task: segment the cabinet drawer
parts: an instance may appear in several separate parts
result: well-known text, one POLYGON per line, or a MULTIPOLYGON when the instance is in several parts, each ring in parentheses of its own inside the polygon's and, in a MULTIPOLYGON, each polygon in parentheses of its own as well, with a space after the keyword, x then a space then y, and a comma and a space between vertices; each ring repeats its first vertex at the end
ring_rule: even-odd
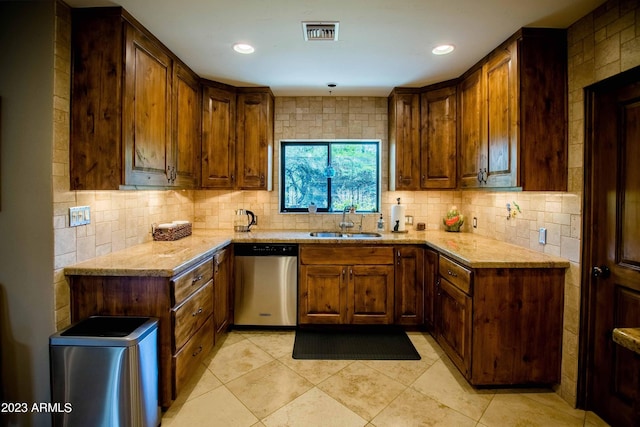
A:
POLYGON ((439 274, 461 290, 469 295, 472 295, 472 271, 445 257, 441 256, 439 258, 439 274))
POLYGON ((182 348, 178 353, 173 356, 173 364, 174 398, 176 398, 190 377, 195 371, 198 365, 209 353, 213 347, 214 335, 213 316, 210 316, 204 324, 182 348))
POLYGON ((172 294, 172 305, 179 305, 184 299, 210 280, 213 276, 213 265, 212 258, 208 258, 208 259, 192 268, 180 275, 175 277, 171 280, 172 294))
POLYGON ((210 281, 193 294, 179 306, 172 310, 172 320, 174 327, 174 342, 173 351, 179 350, 188 340, 206 321, 213 311, 213 280, 210 281))
POLYGON ((324 245, 320 246, 302 246, 300 249, 300 263, 318 265, 324 264, 339 265, 369 265, 394 264, 394 255, 392 246, 368 246, 346 247, 333 247, 330 245, 324 245))

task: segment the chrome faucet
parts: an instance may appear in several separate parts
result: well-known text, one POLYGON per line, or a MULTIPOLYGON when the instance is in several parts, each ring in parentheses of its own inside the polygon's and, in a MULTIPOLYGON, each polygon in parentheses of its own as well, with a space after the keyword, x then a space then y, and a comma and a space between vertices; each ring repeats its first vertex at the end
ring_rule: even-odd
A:
POLYGON ((351 221, 346 221, 346 214, 350 209, 349 205, 343 209, 342 221, 340 222, 340 226, 341 232, 345 233, 345 229, 354 227, 354 223, 351 221))

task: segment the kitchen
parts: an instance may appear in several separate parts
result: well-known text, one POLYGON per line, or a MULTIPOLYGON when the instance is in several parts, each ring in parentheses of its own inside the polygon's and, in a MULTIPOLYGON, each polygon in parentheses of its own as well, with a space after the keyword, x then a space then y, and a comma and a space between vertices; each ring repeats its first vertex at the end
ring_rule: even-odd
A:
MULTIPOLYGON (((39 101, 27 101, 30 120, 39 119, 48 126, 26 127, 22 116, 3 116, 3 139, 2 191, 3 271, 2 285, 8 295, 2 304, 6 319, 3 323, 3 347, 11 350, 2 360, 17 367, 12 373, 3 372, 3 384, 22 384, 14 390, 3 390, 3 399, 46 401, 48 392, 48 361, 45 355, 48 334, 70 322, 68 287, 62 270, 65 266, 147 241, 150 224, 172 218, 192 218, 196 227, 231 230, 232 211, 238 207, 249 207, 260 216, 260 227, 267 229, 324 229, 305 215, 279 215, 273 211, 277 203, 277 192, 179 191, 157 192, 70 192, 68 170, 68 117, 69 87, 63 78, 49 82, 50 71, 30 77, 38 83, 23 83, 22 87, 38 89, 39 101), (74 230, 67 227, 68 206, 91 205, 95 225, 74 230), (22 132, 42 132, 46 135, 33 135, 33 145, 27 145, 29 162, 17 163, 27 153, 6 151, 15 146, 22 132), (40 152, 43 140, 54 141, 50 151, 40 152), (15 315, 8 307, 21 307, 15 315), (24 336, 33 336, 25 344, 24 336), (14 271, 9 265, 22 268, 14 271), (49 126, 53 115, 54 127, 49 126), (35 303, 36 310, 29 309, 35 303)), ((569 71, 569 165, 568 192, 556 193, 471 192, 445 191, 383 193, 382 212, 388 212, 396 197, 401 197, 416 222, 425 222, 429 228, 437 227, 443 214, 453 204, 460 206, 468 218, 479 217, 477 233, 529 247, 536 247, 537 236, 531 236, 531 218, 543 216, 550 235, 546 249, 572 262, 566 280, 563 373, 560 395, 569 402, 576 401, 578 368, 578 333, 580 326, 580 270, 583 170, 583 112, 582 88, 638 64, 637 38, 629 38, 627 30, 622 37, 601 40, 596 53, 578 50, 581 40, 590 38, 595 17, 590 14, 572 26, 568 35, 577 41, 570 52, 569 71), (506 217, 506 202, 519 204, 523 214, 509 222, 497 220, 506 217), (621 55, 608 55, 614 45, 621 55)), ((310 134, 317 122, 315 118, 298 120, 296 112, 340 105, 344 113, 367 115, 367 122, 348 137, 386 139, 386 114, 375 111, 386 108, 386 98, 363 98, 346 101, 333 97, 306 97, 276 98, 276 116, 274 140, 317 137, 310 134), (284 114, 296 120, 285 120, 284 114)), ((51 47, 44 43, 41 63, 25 63, 24 69, 18 68, 25 78, 42 69, 53 69, 53 54, 45 51, 51 47)), ((34 34, 53 33, 50 5, 43 8, 40 25, 28 29, 34 34)), ((614 2, 603 20, 619 23, 623 30, 637 24, 637 18, 628 23, 628 13, 620 14, 620 20, 610 16, 623 8, 614 2)), ((65 56, 63 35, 58 56, 65 56)), ((10 113, 3 101, 3 115, 10 113)), ((14 58, 22 58, 16 51, 14 58)))

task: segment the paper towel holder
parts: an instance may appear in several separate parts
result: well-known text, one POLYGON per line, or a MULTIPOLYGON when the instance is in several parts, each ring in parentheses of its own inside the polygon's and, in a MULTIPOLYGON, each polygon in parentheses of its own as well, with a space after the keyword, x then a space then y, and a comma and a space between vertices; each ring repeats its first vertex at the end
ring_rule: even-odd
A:
MULTIPOLYGON (((396 224, 391 224, 392 232, 393 233, 408 233, 408 230, 399 230, 400 222, 400 220, 396 220, 395 223, 396 224)), ((397 204, 400 205, 400 198, 397 198, 397 204)))

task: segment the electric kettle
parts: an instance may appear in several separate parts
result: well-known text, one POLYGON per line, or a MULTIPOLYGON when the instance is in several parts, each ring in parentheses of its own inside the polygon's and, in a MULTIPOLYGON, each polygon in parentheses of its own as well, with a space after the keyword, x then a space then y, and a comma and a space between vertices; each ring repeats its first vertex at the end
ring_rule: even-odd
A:
POLYGON ((235 211, 234 222, 234 231, 239 232, 249 232, 252 225, 256 224, 255 216, 253 212, 248 210, 243 209, 239 209, 235 211))

